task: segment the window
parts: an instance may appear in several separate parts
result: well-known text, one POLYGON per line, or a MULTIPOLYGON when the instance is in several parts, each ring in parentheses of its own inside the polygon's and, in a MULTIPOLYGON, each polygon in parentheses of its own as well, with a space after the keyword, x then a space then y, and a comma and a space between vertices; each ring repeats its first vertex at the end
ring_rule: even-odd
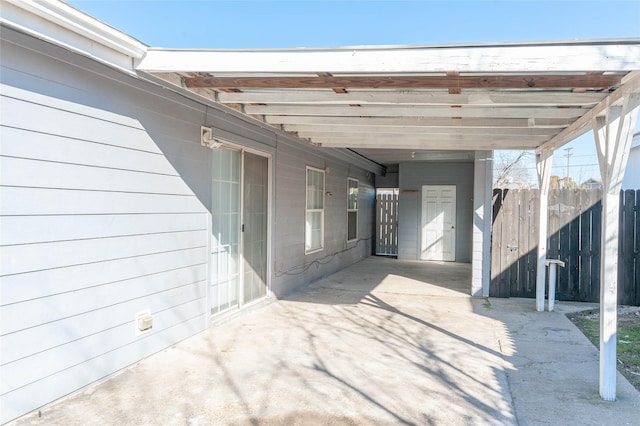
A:
POLYGON ((305 253, 311 253, 317 251, 322 250, 324 245, 324 201, 325 171, 307 167, 306 174, 306 209, 305 232, 305 253))
POLYGON ((347 183, 347 241, 352 241, 358 239, 357 229, 358 231, 358 180, 348 178, 347 183))

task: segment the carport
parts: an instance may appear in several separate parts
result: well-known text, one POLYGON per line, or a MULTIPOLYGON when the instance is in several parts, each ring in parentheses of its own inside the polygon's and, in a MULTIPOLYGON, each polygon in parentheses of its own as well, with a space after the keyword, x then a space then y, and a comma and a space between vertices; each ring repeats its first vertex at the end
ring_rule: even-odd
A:
POLYGON ((529 299, 474 299, 467 292, 468 263, 404 261, 371 256, 276 302, 236 317, 141 361, 117 376, 42 409, 41 413, 23 417, 13 425, 87 424, 336 425, 583 424, 634 424, 640 411, 637 391, 627 380, 620 380, 616 404, 602 403, 596 394, 597 379, 592 373, 598 365, 597 350, 564 314, 587 307, 584 303, 569 302, 560 304, 557 311, 542 315, 533 310, 529 299))
MULTIPOLYGON (((506 149, 535 149, 540 187, 540 212, 546 212, 553 151, 584 133, 594 130, 604 188, 602 282, 608 284, 601 287, 600 396, 606 400, 616 400, 616 308, 619 193, 640 103, 640 39, 622 40, 462 45, 371 47, 367 46, 321 49, 242 50, 174 50, 150 48, 137 65, 137 72, 177 92, 224 104, 275 128, 299 136, 300 142, 324 148, 348 150, 381 164, 381 169, 394 164, 428 160, 445 161, 471 155, 474 162, 472 247, 472 295, 489 295, 489 245, 491 230, 491 151, 506 149)), ((539 238, 536 310, 544 311, 546 239, 539 238)), ((211 146, 223 140, 233 140, 234 135, 214 132, 203 141, 211 146)), ((538 235, 546 236, 547 214, 540 214, 538 235)))

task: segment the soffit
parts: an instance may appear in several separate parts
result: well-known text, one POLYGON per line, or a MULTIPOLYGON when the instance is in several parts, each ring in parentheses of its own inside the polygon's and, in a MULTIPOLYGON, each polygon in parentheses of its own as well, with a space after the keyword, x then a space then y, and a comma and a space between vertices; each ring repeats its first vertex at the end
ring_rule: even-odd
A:
MULTIPOLYGON (((396 163, 398 158, 415 159, 417 151, 421 160, 448 157, 442 152, 507 149, 537 149, 560 146, 584 131, 584 127, 574 124, 594 108, 601 108, 609 96, 631 81, 637 86, 636 70, 640 70, 640 39, 600 41, 434 46, 355 47, 326 49, 224 50, 180 50, 150 49, 137 67, 138 72, 150 74, 169 84, 230 107, 285 132, 296 135, 301 142, 324 148, 349 148, 382 164, 396 163)), ((622 97, 616 96, 612 102, 622 102, 622 97)))

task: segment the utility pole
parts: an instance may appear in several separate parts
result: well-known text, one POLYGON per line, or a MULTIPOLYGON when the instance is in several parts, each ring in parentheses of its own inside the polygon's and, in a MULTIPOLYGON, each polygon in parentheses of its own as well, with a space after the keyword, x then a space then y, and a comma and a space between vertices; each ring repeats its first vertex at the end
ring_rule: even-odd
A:
POLYGON ((573 148, 571 147, 563 149, 566 151, 567 162, 566 171, 566 176, 565 185, 569 183, 570 163, 570 158, 572 154, 571 151, 573 148))

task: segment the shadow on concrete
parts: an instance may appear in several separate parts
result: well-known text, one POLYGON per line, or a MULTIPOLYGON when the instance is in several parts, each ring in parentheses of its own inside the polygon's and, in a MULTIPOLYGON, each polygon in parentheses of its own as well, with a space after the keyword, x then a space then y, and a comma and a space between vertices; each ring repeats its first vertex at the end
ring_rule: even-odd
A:
POLYGON ((344 281, 342 289, 334 276, 316 283, 297 295, 236 317, 147 359, 101 385, 44 409, 41 418, 29 417, 25 422, 37 424, 91 424, 217 424, 252 425, 293 424, 315 425, 326 424, 409 424, 414 425, 487 424, 516 424, 505 376, 503 360, 491 332, 491 320, 472 313, 471 297, 434 285, 416 292, 411 264, 379 280, 365 280, 363 268, 376 276, 378 260, 374 258, 353 267, 354 275, 363 279, 357 286, 344 281))

